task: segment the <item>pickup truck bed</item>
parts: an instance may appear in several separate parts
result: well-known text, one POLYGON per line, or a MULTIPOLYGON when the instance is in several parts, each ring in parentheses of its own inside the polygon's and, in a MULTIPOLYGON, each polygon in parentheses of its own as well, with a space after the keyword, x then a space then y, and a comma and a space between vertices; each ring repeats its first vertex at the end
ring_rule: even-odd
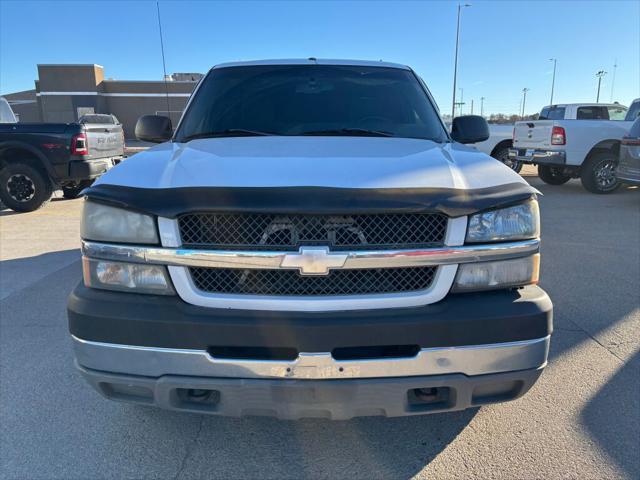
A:
POLYGON ((0 124, 0 200, 11 209, 18 211, 31 211, 41 207, 49 200, 55 187, 61 187, 66 197, 75 197, 80 191, 122 159, 124 152, 124 139, 121 125, 64 123, 15 123, 11 124, 0 124))
POLYGON ((517 122, 515 126, 513 147, 509 152, 510 158, 516 161, 538 165, 540 178, 547 183, 559 186, 572 178, 581 178, 584 187, 593 193, 608 193, 614 191, 618 186, 615 176, 615 169, 621 140, 630 127, 632 122, 604 120, 536 120, 538 121, 517 122))

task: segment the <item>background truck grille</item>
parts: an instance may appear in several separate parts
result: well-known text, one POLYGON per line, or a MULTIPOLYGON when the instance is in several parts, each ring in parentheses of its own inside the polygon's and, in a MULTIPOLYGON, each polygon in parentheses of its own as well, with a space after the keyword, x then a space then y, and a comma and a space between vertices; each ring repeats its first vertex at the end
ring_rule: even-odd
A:
POLYGON ((181 215, 178 220, 183 246, 191 248, 209 248, 224 249, 241 248, 283 250, 297 250, 300 245, 325 245, 335 249, 375 249, 415 248, 444 245, 448 217, 442 214, 416 213, 337 215, 286 215, 247 213, 195 213, 181 215))
POLYGON ((325 295, 346 295, 405 292, 428 289, 431 285, 438 267, 385 268, 381 269, 358 269, 332 270, 327 276, 302 276, 295 270, 256 270, 224 269, 195 267, 190 269, 192 278, 197 288, 202 291, 212 293, 270 295, 314 296, 325 295))

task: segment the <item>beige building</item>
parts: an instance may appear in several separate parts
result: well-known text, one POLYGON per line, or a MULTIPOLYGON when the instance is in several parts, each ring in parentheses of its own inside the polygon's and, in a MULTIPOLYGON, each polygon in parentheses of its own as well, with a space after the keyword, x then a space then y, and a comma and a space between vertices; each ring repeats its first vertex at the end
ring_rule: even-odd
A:
POLYGON ((126 138, 134 138, 134 129, 136 121, 141 115, 150 114, 169 115, 176 124, 195 86, 203 75, 198 73, 179 73, 167 76, 167 81, 128 81, 105 79, 103 67, 95 64, 71 64, 59 65, 47 64, 38 66, 38 78, 35 82, 35 89, 3 95, 10 104, 21 122, 73 122, 86 113, 106 113, 115 115, 123 125, 126 138))

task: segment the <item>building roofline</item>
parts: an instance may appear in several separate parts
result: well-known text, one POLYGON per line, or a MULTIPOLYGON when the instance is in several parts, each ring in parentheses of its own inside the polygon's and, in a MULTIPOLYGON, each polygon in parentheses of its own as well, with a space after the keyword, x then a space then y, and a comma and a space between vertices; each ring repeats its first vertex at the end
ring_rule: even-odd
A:
MULTIPOLYGON (((113 79, 103 79, 102 82, 109 83, 121 82, 134 83, 157 83, 164 84, 164 80, 135 80, 113 79)), ((167 80, 167 84, 186 83, 196 83, 200 80, 189 81, 183 80, 178 81, 174 80, 167 80)))
POLYGON ((42 64, 38 63, 40 64, 36 64, 37 67, 44 66, 66 67, 73 67, 88 66, 99 67, 104 69, 104 66, 97 64, 91 64, 93 63, 85 64, 42 64))

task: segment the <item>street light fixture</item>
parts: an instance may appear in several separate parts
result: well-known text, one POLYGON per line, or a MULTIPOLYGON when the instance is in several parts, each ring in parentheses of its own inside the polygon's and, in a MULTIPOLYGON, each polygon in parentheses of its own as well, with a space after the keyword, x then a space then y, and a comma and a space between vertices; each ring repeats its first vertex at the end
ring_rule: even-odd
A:
POLYGON ((603 70, 599 70, 601 71, 596 72, 596 76, 598 79, 597 96, 596 103, 599 103, 599 99, 601 83, 602 78, 607 74, 607 72, 603 70))
POLYGON ((452 109, 451 120, 455 117, 457 76, 458 56, 459 43, 460 23, 461 9, 466 7, 470 7, 472 5, 467 3, 463 4, 458 3, 457 12, 457 20, 456 39, 455 52, 454 69, 453 90, 452 109))
POLYGON ((553 72, 552 81, 551 92, 550 105, 553 105, 554 88, 555 82, 556 71, 557 59, 555 58, 550 58, 549 60, 553 62, 554 66, 553 67, 553 72))

